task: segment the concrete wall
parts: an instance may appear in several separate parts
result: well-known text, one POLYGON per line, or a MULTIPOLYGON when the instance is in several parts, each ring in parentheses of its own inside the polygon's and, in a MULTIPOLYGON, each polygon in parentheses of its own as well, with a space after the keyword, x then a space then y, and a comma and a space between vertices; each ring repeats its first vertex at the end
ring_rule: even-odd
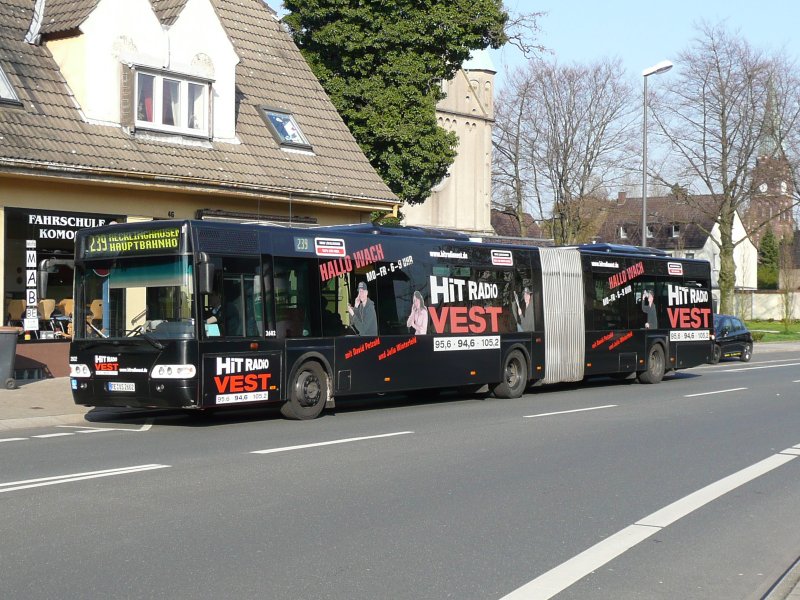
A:
MULTIPOLYGON (((753 292, 739 292, 735 293, 736 315, 749 320, 766 320, 773 319, 777 321, 782 320, 784 315, 784 294, 779 291, 757 291, 753 292)), ((790 292, 789 297, 789 311, 792 319, 800 319, 800 292, 790 292)))

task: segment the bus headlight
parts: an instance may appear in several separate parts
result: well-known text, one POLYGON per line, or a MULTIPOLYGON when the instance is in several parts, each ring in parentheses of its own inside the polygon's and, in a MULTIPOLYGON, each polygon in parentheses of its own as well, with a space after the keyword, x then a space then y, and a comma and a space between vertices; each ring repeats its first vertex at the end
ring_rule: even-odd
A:
POLYGON ((154 379, 185 379, 194 377, 196 374, 196 369, 194 365, 188 364, 179 364, 175 365, 158 365, 154 367, 151 373, 151 377, 154 379))
POLYGON ((84 364, 70 364, 70 377, 77 378, 87 378, 91 377, 91 372, 88 366, 84 364))

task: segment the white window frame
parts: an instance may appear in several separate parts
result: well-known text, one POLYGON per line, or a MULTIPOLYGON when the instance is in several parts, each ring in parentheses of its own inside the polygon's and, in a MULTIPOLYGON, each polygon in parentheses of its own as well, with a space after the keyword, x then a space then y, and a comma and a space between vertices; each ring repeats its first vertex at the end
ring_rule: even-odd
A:
POLYGON ((672 227, 672 238, 676 238, 680 236, 680 224, 673 224, 672 227))
POLYGON ((653 225, 647 225, 646 230, 646 237, 649 239, 654 237, 655 235, 655 226, 653 225))
POLYGON ((622 224, 619 228, 619 235, 620 239, 627 239, 628 235, 626 227, 622 224))
POLYGON ((213 82, 176 73, 140 68, 135 68, 134 73, 133 113, 135 128, 140 129, 146 129, 206 138, 211 138, 211 88, 213 82), (165 81, 178 82, 177 122, 174 124, 164 123, 164 87, 165 81), (152 77, 153 83, 151 113, 151 120, 141 118, 139 102, 141 76, 152 77), (189 123, 189 106, 186 100, 189 96, 190 86, 202 90, 202 105, 198 111, 202 115, 203 121, 201 127, 191 127, 189 123))
POLYGON ((21 103, 16 93, 4 71, 0 65, 0 102, 7 102, 17 104, 21 103))

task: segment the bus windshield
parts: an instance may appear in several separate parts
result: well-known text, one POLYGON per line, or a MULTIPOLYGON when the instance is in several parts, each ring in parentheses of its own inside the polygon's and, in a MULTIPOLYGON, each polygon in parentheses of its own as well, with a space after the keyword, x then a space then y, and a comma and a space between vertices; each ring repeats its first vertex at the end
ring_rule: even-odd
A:
POLYGON ((178 338, 185 339, 195 337, 193 306, 193 286, 192 267, 189 256, 171 256, 167 257, 129 257, 98 261, 76 265, 75 280, 77 295, 75 304, 74 339, 121 338, 140 336, 163 339, 178 338))

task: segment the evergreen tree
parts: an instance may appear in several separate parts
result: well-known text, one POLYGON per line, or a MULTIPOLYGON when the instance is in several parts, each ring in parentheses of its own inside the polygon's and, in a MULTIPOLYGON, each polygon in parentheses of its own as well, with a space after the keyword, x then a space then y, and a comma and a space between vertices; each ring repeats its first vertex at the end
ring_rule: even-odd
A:
POLYGON ((299 48, 367 157, 387 184, 401 199, 410 204, 421 203, 430 195, 431 188, 444 177, 456 154, 457 136, 437 126, 436 103, 443 97, 439 82, 451 79, 473 50, 501 46, 507 39, 504 29, 508 16, 503 9, 501 0, 344 0, 284 0, 284 6, 289 12, 284 18, 299 48))
POLYGON ((757 275, 757 283, 758 289, 778 289, 779 259, 779 247, 778 242, 773 233, 771 228, 767 228, 761 240, 758 251, 759 255, 759 259, 757 275))

